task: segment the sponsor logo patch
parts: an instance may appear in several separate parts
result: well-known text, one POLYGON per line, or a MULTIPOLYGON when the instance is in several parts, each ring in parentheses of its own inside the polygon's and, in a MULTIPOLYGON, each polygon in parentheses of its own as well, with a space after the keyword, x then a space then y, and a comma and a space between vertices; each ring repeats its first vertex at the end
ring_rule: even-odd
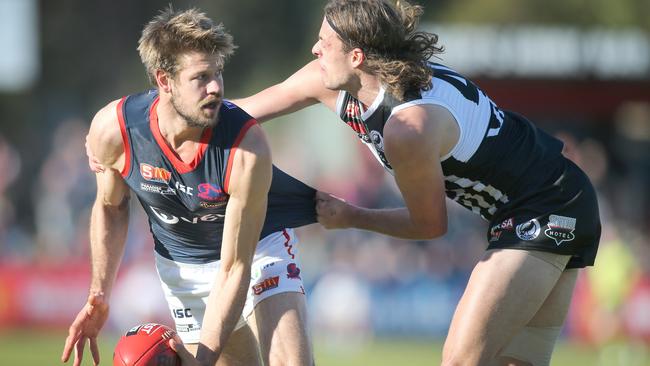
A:
POLYGON ((140 184, 140 188, 142 191, 159 194, 164 195, 176 195, 176 191, 175 189, 168 186, 160 186, 158 185, 141 182, 140 184))
POLYGON ((513 218, 508 218, 501 223, 493 226, 490 230, 490 234, 491 236, 489 240, 490 242, 499 240, 501 235, 503 231, 512 231, 514 227, 514 223, 513 218))
POLYGON ((211 222, 225 219, 225 214, 212 213, 200 216, 193 216, 188 218, 181 216, 177 216, 166 212, 159 208, 153 206, 149 206, 151 210, 154 214, 161 222, 172 225, 180 222, 184 222, 192 224, 196 224, 202 222, 211 222))
POLYGON ((223 100, 222 104, 228 108, 228 109, 232 109, 237 108, 237 106, 231 102, 227 100, 223 100))
POLYGON ((252 289, 255 295, 259 295, 266 291, 271 289, 276 288, 279 286, 279 280, 280 280, 279 276, 275 276, 273 277, 267 278, 256 284, 252 286, 252 289))
POLYGON ((200 324, 180 324, 176 323, 176 329, 178 333, 186 333, 194 331, 200 330, 201 328, 200 324))
POLYGON ((219 208, 225 206, 227 203, 227 201, 217 202, 210 202, 200 201, 199 203, 200 207, 204 208, 209 209, 219 208))
POLYGON ((535 219, 533 219, 516 226, 516 233, 519 238, 523 240, 529 241, 534 239, 538 237, 540 233, 541 229, 539 222, 535 219))
POLYGON ((149 164, 145 163, 140 163, 140 173, 142 177, 146 180, 164 183, 168 183, 171 178, 171 172, 163 168, 153 166, 149 164))
POLYGON ((194 196, 192 192, 194 188, 186 186, 179 182, 175 182, 175 186, 177 190, 186 194, 190 196, 194 196))
POLYGON ((219 202, 226 201, 228 196, 223 191, 220 187, 214 184, 208 183, 202 183, 198 185, 198 197, 206 201, 215 202, 219 202))
POLYGON ((192 312, 191 314, 191 309, 187 308, 178 308, 172 310, 172 317, 180 319, 185 318, 189 318, 193 317, 192 312))
POLYGON ((548 227, 544 232, 546 236, 554 240, 558 246, 565 241, 571 241, 575 239, 575 235, 573 232, 575 229, 577 220, 574 218, 556 215, 550 215, 549 218, 548 227))

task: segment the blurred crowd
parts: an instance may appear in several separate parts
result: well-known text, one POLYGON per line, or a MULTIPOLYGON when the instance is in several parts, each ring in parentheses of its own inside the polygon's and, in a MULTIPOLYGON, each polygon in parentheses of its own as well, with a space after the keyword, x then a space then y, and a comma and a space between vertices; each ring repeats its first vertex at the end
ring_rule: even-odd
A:
MULTIPOLYGON (((443 337, 471 270, 486 246, 487 222, 449 201, 449 231, 443 238, 430 241, 405 241, 358 230, 327 231, 315 224, 300 230, 302 265, 315 332, 348 347, 371 337, 392 336, 439 338, 443 337)), ((605 137, 591 134, 589 124, 577 128, 548 128, 566 144, 564 153, 587 172, 599 192, 603 233, 596 265, 581 273, 565 333, 573 339, 598 346, 622 340, 650 344, 650 188, 650 105, 632 104, 622 107, 605 137)), ((6 138, 0 137, 0 263, 21 263, 32 267, 46 262, 51 267, 88 266, 88 221, 95 194, 94 176, 88 168, 83 144, 89 122, 71 118, 52 127, 50 148, 32 179, 18 180, 19 175, 31 174, 21 170, 22 157, 6 138), (30 182, 34 216, 33 230, 18 224, 17 207, 8 192, 16 182, 30 182)), ((345 127, 320 132, 312 122, 296 125, 269 128, 277 165, 319 189, 331 192, 356 204, 369 207, 394 207, 402 204, 392 179, 345 127), (325 147, 333 140, 343 140, 343 134, 351 138, 333 149, 325 147)), ((131 222, 122 274, 129 279, 113 301, 118 312, 121 306, 129 309, 130 317, 115 327, 122 328, 166 312, 162 297, 138 296, 146 305, 128 304, 133 293, 158 290, 151 255, 153 247, 146 219, 136 200, 132 200, 131 222), (149 309, 140 313, 134 309, 149 309)), ((321 117, 319 111, 308 110, 293 118, 335 124, 337 119, 330 115, 321 117)))

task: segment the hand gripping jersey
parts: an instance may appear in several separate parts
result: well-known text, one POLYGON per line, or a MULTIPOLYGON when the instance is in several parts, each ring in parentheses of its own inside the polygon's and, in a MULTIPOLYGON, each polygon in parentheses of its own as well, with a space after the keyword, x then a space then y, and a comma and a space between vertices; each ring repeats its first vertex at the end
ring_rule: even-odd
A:
POLYGON ((336 108, 340 118, 352 128, 385 168, 392 174, 392 167, 384 153, 383 128, 393 113, 415 105, 435 105, 443 107, 451 113, 458 124, 460 132, 459 140, 449 153, 440 159, 447 197, 474 212, 490 222, 487 238, 490 243, 487 249, 510 248, 537 250, 572 256, 566 268, 583 267, 594 263, 601 229, 595 192, 585 174, 561 154, 563 143, 538 129, 522 116, 501 109, 470 81, 451 69, 438 64, 429 64, 434 72, 430 90, 422 90, 409 96, 405 102, 399 102, 382 88, 372 105, 367 108, 346 91, 340 92, 336 108))
MULTIPOLYGON (((148 216, 151 231, 154 237, 155 251, 166 258, 185 263, 203 263, 219 259, 225 214, 229 196, 229 179, 234 154, 246 131, 257 122, 242 110, 226 100, 222 103, 219 113, 219 121, 214 128, 206 128, 201 138, 199 151, 192 162, 185 163, 169 148, 159 130, 156 108, 158 101, 158 91, 150 91, 125 97, 118 104, 118 115, 127 159, 121 175, 138 198, 148 216)), ((314 189, 291 177, 274 166, 266 217, 260 238, 286 228, 294 228, 316 222, 314 189)))
POLYGON ((564 168, 561 154, 562 142, 537 129, 528 121, 512 112, 501 110, 473 83, 451 69, 438 64, 430 64, 434 71, 432 88, 403 103, 399 102, 382 88, 372 105, 366 109, 359 101, 346 92, 340 92, 337 104, 337 112, 342 120, 352 127, 385 168, 392 174, 392 168, 384 153, 383 144, 383 129, 391 114, 408 107, 421 104, 439 105, 447 109, 454 117, 460 127, 460 137, 457 144, 448 155, 440 159, 445 180, 446 196, 488 220, 501 208, 525 196, 539 187, 557 179, 564 168))

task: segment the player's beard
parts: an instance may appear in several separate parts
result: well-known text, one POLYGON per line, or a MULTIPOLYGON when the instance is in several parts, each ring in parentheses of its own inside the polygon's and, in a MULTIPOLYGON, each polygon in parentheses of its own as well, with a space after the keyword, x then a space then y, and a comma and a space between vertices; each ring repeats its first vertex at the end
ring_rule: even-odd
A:
POLYGON ((199 127, 204 128, 217 126, 218 118, 218 111, 221 101, 219 98, 209 98, 206 100, 201 102, 196 110, 190 111, 180 103, 180 97, 177 98, 176 94, 172 93, 171 98, 171 103, 176 112, 183 118, 189 127, 199 127), (210 103, 216 103, 213 116, 209 116, 205 114, 204 115, 203 106, 210 103))

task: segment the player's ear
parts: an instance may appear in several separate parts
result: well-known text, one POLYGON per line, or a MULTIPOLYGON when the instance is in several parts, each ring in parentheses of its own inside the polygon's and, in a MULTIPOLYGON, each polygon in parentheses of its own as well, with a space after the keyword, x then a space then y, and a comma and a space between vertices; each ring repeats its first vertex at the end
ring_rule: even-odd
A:
POLYGON ((156 82, 158 87, 161 92, 170 93, 171 91, 171 83, 170 85, 171 79, 172 79, 168 73, 158 68, 155 72, 155 76, 156 82))
POLYGON ((365 60, 365 55, 363 51, 359 48, 354 48, 350 53, 351 60, 352 66, 356 68, 357 67, 361 66, 365 60))

